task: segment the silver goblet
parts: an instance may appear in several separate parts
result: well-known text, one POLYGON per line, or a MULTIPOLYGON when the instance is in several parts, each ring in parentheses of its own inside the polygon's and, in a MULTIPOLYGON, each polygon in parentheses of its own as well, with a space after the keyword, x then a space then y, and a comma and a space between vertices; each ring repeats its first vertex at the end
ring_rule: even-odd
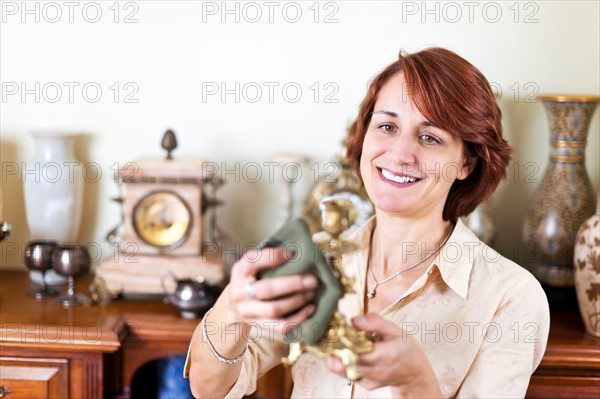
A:
POLYGON ((90 298, 83 294, 75 292, 75 277, 79 276, 88 272, 90 268, 91 262, 89 254, 86 247, 79 245, 60 245, 54 252, 52 259, 52 264, 53 268, 57 273, 68 277, 68 285, 67 294, 60 296, 56 301, 65 307, 69 307, 81 305, 86 305, 91 303, 90 298))
POLYGON ((50 241, 30 241, 28 244, 24 253, 24 262, 29 270, 35 270, 41 272, 42 276, 42 287, 28 291, 28 296, 38 299, 51 296, 56 296, 59 292, 48 287, 45 276, 46 272, 52 268, 52 256, 58 245, 56 242, 50 241))

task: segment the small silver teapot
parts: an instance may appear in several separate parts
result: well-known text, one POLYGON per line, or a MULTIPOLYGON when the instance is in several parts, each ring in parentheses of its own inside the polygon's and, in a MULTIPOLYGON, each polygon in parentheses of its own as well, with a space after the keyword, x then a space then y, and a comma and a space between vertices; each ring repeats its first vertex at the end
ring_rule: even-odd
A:
POLYGON ((190 278, 178 279, 173 272, 170 271, 161 277, 161 282, 165 296, 163 301, 169 303, 177 309, 181 317, 185 319, 193 319, 198 317, 214 304, 220 292, 220 287, 206 282, 202 276, 198 276, 194 278, 190 278), (168 280, 175 283, 175 289, 170 291, 166 285, 168 280))

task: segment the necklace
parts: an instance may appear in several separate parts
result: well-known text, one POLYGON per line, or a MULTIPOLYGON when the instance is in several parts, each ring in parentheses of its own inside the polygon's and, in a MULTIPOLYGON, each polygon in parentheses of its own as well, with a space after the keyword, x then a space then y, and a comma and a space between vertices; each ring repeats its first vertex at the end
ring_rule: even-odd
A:
POLYGON ((369 259, 369 263, 367 267, 372 277, 375 282, 375 286, 368 291, 367 296, 370 299, 374 298, 376 294, 377 287, 386 283, 393 279, 402 273, 412 269, 416 267, 424 262, 436 254, 445 244, 449 238, 455 227, 453 227, 440 245, 433 252, 409 267, 398 271, 381 281, 377 280, 370 266, 370 256, 369 259))

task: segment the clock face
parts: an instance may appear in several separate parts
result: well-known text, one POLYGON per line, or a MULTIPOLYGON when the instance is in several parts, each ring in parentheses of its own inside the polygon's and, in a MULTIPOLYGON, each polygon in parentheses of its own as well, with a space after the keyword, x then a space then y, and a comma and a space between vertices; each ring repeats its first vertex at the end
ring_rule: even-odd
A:
POLYGON ((175 248, 185 242, 188 237, 192 224, 192 213, 189 207, 186 203, 179 195, 174 192, 165 190, 152 192, 140 199, 133 209, 133 216, 132 220, 134 229, 140 238, 145 242, 156 247, 171 248, 175 248))

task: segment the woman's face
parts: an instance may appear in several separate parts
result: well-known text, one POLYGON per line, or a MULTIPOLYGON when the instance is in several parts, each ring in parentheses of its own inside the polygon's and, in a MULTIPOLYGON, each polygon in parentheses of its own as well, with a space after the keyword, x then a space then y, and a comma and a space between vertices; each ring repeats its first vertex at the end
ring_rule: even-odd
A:
POLYGON ((468 170, 464 164, 462 140, 434 126, 417 109, 409 96, 404 74, 400 73, 391 78, 382 88, 375 104, 372 117, 364 139, 360 164, 360 171, 368 194, 375 207, 383 211, 407 217, 431 216, 431 212, 438 212, 441 217, 446 199, 451 186, 456 179, 465 179, 468 175, 468 170))

